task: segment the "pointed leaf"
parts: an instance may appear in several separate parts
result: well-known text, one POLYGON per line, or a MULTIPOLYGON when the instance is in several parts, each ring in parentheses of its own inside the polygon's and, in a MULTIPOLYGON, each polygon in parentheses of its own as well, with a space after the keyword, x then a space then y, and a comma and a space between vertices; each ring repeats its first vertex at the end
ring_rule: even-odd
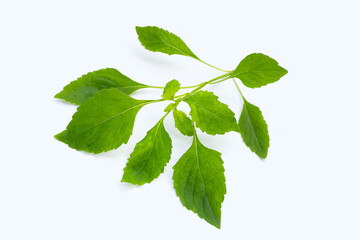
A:
POLYGON ((124 174, 121 182, 126 182, 139 185, 142 185, 146 183, 149 183, 159 176, 159 175, 164 172, 165 165, 169 162, 171 153, 172 146, 171 139, 169 135, 166 131, 164 127, 163 122, 164 118, 163 118, 150 130, 149 130, 144 139, 137 143, 133 152, 132 152, 124 170, 124 174))
POLYGON ((148 50, 155 52, 160 52, 165 53, 170 55, 175 54, 187 56, 197 59, 199 58, 192 52, 181 38, 176 35, 165 30, 164 29, 153 26, 141 27, 137 26, 136 29, 138 36, 139 40, 144 47, 148 50))
POLYGON ((152 101, 137 100, 130 97, 118 89, 111 88, 109 89, 105 89, 99 92, 83 104, 79 106, 71 121, 68 125, 66 131, 63 132, 55 136, 55 138, 67 144, 72 148, 93 153, 98 153, 118 148, 122 144, 127 142, 131 135, 136 115, 139 110, 145 105, 152 101))
POLYGON ((243 108, 240 116, 239 123, 239 130, 245 144, 254 152, 261 158, 266 158, 268 151, 270 138, 268 132, 268 127, 261 112, 259 108, 252 104, 248 102, 243 98, 244 102, 243 108))
POLYGON ((278 65, 278 62, 270 57, 260 53, 253 53, 244 58, 237 67, 232 74, 231 77, 235 77, 240 79, 244 85, 250 88, 254 88, 261 87, 266 85, 277 81, 288 72, 287 70, 278 65))
POLYGON ((224 171, 223 163, 220 152, 205 147, 200 142, 195 133, 192 145, 182 157, 178 161, 173 168, 174 170, 173 177, 175 190, 183 205, 188 209, 198 214, 199 217, 204 219, 211 224, 220 229, 221 215, 221 207, 226 191, 224 171))
POLYGON ((188 103, 191 109, 190 114, 197 127, 203 131, 211 135, 219 134, 223 134, 230 131, 237 131, 237 126, 235 117, 233 112, 229 109, 227 105, 219 101, 217 96, 211 92, 205 91, 200 91, 184 99, 185 102, 188 103))
POLYGON ((163 92, 162 97, 165 100, 173 100, 176 92, 179 91, 180 87, 180 83, 176 80, 171 80, 173 81, 169 81, 166 85, 163 92))
POLYGON ((188 136, 192 136, 193 134, 193 123, 191 119, 182 111, 175 108, 173 111, 173 115, 175 124, 175 126, 183 135, 188 136))
POLYGON ((116 88, 122 91, 127 94, 130 94, 135 91, 141 88, 146 88, 147 86, 134 81, 122 74, 117 70, 112 68, 108 68, 99 70, 86 74, 74 81, 66 85, 62 91, 55 95, 55 98, 63 99, 69 102, 74 103, 79 105, 83 103, 89 98, 93 96, 98 92, 103 89, 116 88))

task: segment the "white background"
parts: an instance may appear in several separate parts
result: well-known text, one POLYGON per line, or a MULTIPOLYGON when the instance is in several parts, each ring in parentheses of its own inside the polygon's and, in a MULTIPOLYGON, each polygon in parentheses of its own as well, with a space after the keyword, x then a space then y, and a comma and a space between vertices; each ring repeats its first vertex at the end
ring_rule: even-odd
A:
MULTIPOLYGON (((360 133, 359 94, 360 43, 359 28, 360 18, 358 1, 308 1, 224 1, 119 1, 4 1, 0 2, 0 102, 1 106, 0 129, 0 239, 189 239, 304 240, 333 239, 360 240, 360 176, 359 137, 360 133), (175 77, 184 85, 192 85, 222 74, 190 58, 148 52, 139 44, 135 30, 137 26, 153 25, 165 28, 180 36, 200 58, 214 65, 231 70, 247 55, 258 51, 274 58, 290 72, 278 82, 259 89, 250 89, 240 86, 248 101, 260 107, 269 126, 271 144, 267 160, 261 161, 245 146, 238 134, 234 133, 214 137, 200 134, 200 139, 205 145, 221 152, 225 163, 227 192, 222 209, 222 229, 218 230, 182 206, 172 187, 172 167, 191 144, 191 138, 181 136, 174 128, 172 118, 167 118, 165 123, 174 145, 172 158, 164 173, 151 184, 136 187, 120 182, 126 161, 135 145, 163 114, 162 109, 167 103, 161 103, 143 108, 137 118, 133 135, 128 144, 114 151, 97 155, 78 152, 55 140, 52 136, 64 129, 77 107, 52 98, 67 83, 88 72, 107 67, 113 67, 135 80, 146 84, 163 85, 175 77)), ((230 81, 206 88, 214 92, 239 116, 242 104, 234 84, 230 81)), ((158 98, 162 92, 158 90, 145 90, 132 95, 136 98, 158 98)))

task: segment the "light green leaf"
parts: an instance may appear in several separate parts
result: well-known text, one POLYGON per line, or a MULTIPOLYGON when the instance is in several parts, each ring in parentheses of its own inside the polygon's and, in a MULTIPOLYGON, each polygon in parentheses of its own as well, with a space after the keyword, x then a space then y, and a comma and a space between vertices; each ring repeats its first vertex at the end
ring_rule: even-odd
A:
POLYGON ((145 105, 152 101, 137 100, 130 97, 118 89, 111 88, 102 90, 95 95, 83 104, 78 107, 77 111, 73 116, 72 120, 68 125, 65 131, 55 136, 55 138, 67 144, 72 148, 79 150, 83 150, 87 152, 98 153, 118 148, 122 144, 127 142, 131 135, 136 115, 139 110, 145 105))
POLYGON ((191 109, 190 114, 197 127, 203 131, 211 135, 219 134, 223 134, 230 131, 237 131, 238 129, 234 115, 234 113, 229 109, 227 105, 219 101, 217 96, 215 96, 212 92, 206 91, 200 91, 184 99, 185 102, 188 103, 191 109))
POLYGON ((239 125, 239 130, 245 144, 254 152, 261 158, 266 158, 268 151, 270 138, 268 132, 268 127, 261 112, 259 108, 252 104, 248 102, 243 98, 244 102, 243 108, 240 117, 238 125, 239 125))
POLYGON ((173 115, 175 123, 175 126, 183 135, 188 136, 192 136, 194 132, 193 127, 193 123, 191 119, 182 111, 175 108, 173 111, 173 115))
POLYGON ((150 130, 149 130, 144 139, 137 143, 133 152, 132 152, 124 169, 124 173, 123 177, 121 181, 139 185, 142 185, 146 183, 149 183, 159 176, 163 172, 166 165, 170 159, 172 144, 171 138, 164 128, 163 122, 164 118, 163 118, 150 130))
POLYGON ((221 207, 226 191, 224 171, 223 163, 220 152, 207 148, 201 144, 195 133, 194 136, 192 145, 182 157, 178 161, 173 168, 174 170, 173 177, 175 190, 183 205, 188 209, 198 214, 199 217, 204 219, 211 224, 220 229, 221 215, 221 207))
POLYGON ((237 67, 232 74, 231 77, 235 77, 240 79, 244 85, 250 88, 254 88, 261 87, 266 85, 277 81, 288 72, 287 70, 278 65, 278 62, 270 57, 260 53, 253 53, 244 58, 237 67))
POLYGON ((136 29, 138 36, 139 40, 144 47, 148 50, 155 52, 160 52, 165 53, 170 55, 175 54, 187 56, 197 59, 199 59, 188 47, 182 39, 176 35, 165 30, 164 29, 153 26, 141 27, 137 26, 136 29))
POLYGON ((163 92, 162 97, 165 100, 173 100, 174 98, 175 93, 180 90, 180 84, 176 79, 169 81, 166 85, 163 92))
POLYGON ((62 91, 55 95, 55 98, 63 99, 69 102, 74 103, 79 105, 83 103, 89 98, 93 96, 98 92, 103 89, 116 88, 122 91, 127 94, 130 94, 135 91, 141 88, 146 88, 147 86, 134 81, 122 74, 118 70, 111 68, 107 68, 91 72, 86 74, 74 81, 68 84, 62 91))
POLYGON ((175 108, 176 106, 176 104, 174 103, 170 103, 164 110, 164 112, 169 112, 175 108))

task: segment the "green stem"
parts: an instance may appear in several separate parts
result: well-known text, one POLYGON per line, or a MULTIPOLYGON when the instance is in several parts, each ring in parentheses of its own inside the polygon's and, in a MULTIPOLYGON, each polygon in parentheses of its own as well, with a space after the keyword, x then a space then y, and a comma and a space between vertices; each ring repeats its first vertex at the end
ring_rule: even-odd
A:
POLYGON ((167 112, 166 113, 161 119, 162 120, 166 119, 164 118, 173 110, 171 110, 167 112))
POLYGON ((184 89, 195 88, 199 86, 200 84, 191 86, 180 87, 180 89, 184 89))
POLYGON ((235 79, 233 77, 233 82, 234 82, 242 98, 244 99, 244 97, 235 79))
POLYGON ((232 73, 230 72, 210 80, 202 83, 196 88, 189 93, 186 94, 187 96, 191 96, 192 95, 201 89, 208 84, 212 84, 211 83, 216 81, 217 80, 224 78, 223 80, 225 81, 226 80, 230 78, 230 76, 228 76, 232 73))
POLYGON ((182 94, 174 97, 174 99, 187 95, 189 93, 184 93, 186 94, 182 94))
MULTIPOLYGON (((222 79, 220 80, 215 82, 214 80, 216 79, 214 79, 210 80, 209 83, 210 84, 216 84, 227 80, 231 78, 224 78, 226 79, 222 79)), ((191 86, 181 87, 179 88, 181 89, 194 88, 198 87, 204 83, 199 83, 201 84, 191 86)), ((227 74, 225 74, 219 77, 219 78, 225 76, 230 75, 228 74, 232 72, 231 71, 227 74)))
POLYGON ((217 70, 225 72, 229 72, 228 73, 232 71, 230 71, 224 70, 216 67, 203 61, 200 59, 195 59, 197 60, 208 66, 209 66, 217 70))
POLYGON ((193 134, 194 132, 193 137, 194 139, 192 140, 196 141, 197 140, 196 137, 197 139, 196 128, 195 123, 191 118, 193 125, 193 134))
MULTIPOLYGON (((191 86, 180 87, 180 89, 184 89, 195 88, 199 86, 200 84, 191 86)), ((166 87, 154 86, 147 85, 147 88, 163 89, 166 87)))
POLYGON ((165 101, 164 99, 159 99, 155 100, 149 100, 149 103, 153 103, 165 101))
POLYGON ((154 88, 159 89, 163 89, 164 87, 157 86, 153 86, 147 85, 148 88, 154 88))
POLYGON ((208 84, 211 84, 217 80, 221 79, 223 80, 217 81, 219 82, 227 80, 231 77, 229 77, 231 73, 232 72, 228 73, 227 73, 210 80, 199 84, 192 87, 196 87, 195 89, 188 93, 183 94, 173 97, 176 99, 185 96, 190 96, 208 84), (224 77, 226 79, 223 79, 224 77))
MULTIPOLYGON (((181 89, 191 88, 195 88, 195 89, 188 93, 183 94, 175 96, 174 95, 174 99, 177 99, 186 96, 190 96, 192 95, 201 89, 208 84, 214 84, 219 83, 223 81, 225 81, 231 78, 230 76, 232 72, 229 72, 227 73, 212 79, 204 82, 197 85, 184 87, 181 87, 181 89), (217 81, 218 80, 220 81, 217 81)), ((162 99, 158 99, 160 100, 154 100, 150 102, 154 102, 165 101, 162 99)), ((163 87, 149 86, 147 87, 154 88, 165 88, 163 87)), ((235 83, 236 85, 236 82, 235 83)))
MULTIPOLYGON (((227 80, 230 78, 223 79, 219 81, 215 82, 214 81, 229 75, 233 72, 231 71, 229 71, 218 68, 207 63, 199 59, 195 59, 207 65, 220 71, 226 72, 226 74, 222 75, 215 79, 208 81, 209 84, 214 84, 219 83, 223 81, 227 80)), ((180 87, 180 89, 185 89, 196 88, 202 85, 204 83, 200 83, 200 84, 190 86, 180 87)), ((163 89, 166 87, 156 86, 147 85, 147 88, 163 89)))
POLYGON ((226 78, 215 82, 208 83, 211 84, 216 84, 227 80, 231 78, 226 78))

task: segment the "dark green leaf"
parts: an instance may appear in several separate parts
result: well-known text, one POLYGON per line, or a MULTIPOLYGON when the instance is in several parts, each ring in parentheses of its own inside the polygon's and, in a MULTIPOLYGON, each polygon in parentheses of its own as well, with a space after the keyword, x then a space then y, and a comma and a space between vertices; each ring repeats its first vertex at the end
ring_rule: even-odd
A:
POLYGON ((171 142, 172 142, 170 137, 166 131, 163 124, 163 117, 147 134, 144 139, 137 143, 133 152, 132 152, 124 170, 124 174, 121 182, 126 182, 139 185, 142 185, 146 183, 149 183, 156 178, 162 173, 164 172, 164 168, 170 159, 172 145, 171 142))
POLYGON ((229 109, 227 105, 219 101, 217 96, 215 96, 212 92, 204 91, 200 91, 184 99, 185 102, 188 103, 191 109, 190 114, 197 127, 198 127, 203 131, 211 135, 219 134, 223 134, 230 131, 237 131, 238 129, 234 115, 234 113, 229 109))
POLYGON ((55 98, 63 99, 69 102, 74 103, 79 105, 83 103, 89 98, 93 96, 98 92, 103 89, 116 88, 122 91, 127 94, 130 94, 135 91, 141 88, 146 88, 147 86, 134 81, 122 74, 118 70, 111 68, 107 68, 91 72, 81 77, 64 87, 62 91, 55 95, 55 98))
POLYGON ((174 170, 173 177, 175 190, 182 203, 187 209, 191 210, 199 215, 199 217, 204 219, 211 224, 220 229, 221 215, 221 207, 226 191, 224 171, 223 163, 220 152, 207 148, 201 144, 195 133, 194 135, 193 142, 191 146, 183 156, 178 161, 173 168, 174 170))
POLYGON ((166 85, 163 92, 162 97, 165 100, 173 100, 176 92, 179 91, 180 87, 180 83, 176 80, 171 80, 173 81, 169 81, 166 85))
POLYGON ((244 102, 243 108, 240 117, 238 125, 239 125, 239 130, 242 137, 246 145, 261 158, 266 158, 268 152, 269 144, 269 140, 270 142, 268 131, 268 127, 261 112, 259 108, 252 104, 248 102, 243 98, 244 102))
POLYGON ((165 53, 170 55, 177 54, 191 57, 197 59, 198 58, 188 47, 181 38, 172 33, 160 28, 154 26, 140 27, 137 26, 136 29, 138 36, 139 40, 144 47, 148 50, 155 52, 160 52, 165 53))
POLYGON ((237 67, 234 71, 231 76, 238 78, 242 81, 244 85, 250 88, 254 88, 261 87, 270 83, 277 82, 283 75, 287 74, 287 70, 278 65, 277 61, 263 54, 259 53, 253 53, 244 58, 237 67))
POLYGON ((193 123, 191 119, 182 111, 175 108, 173 111, 173 115, 175 124, 175 126, 183 135, 188 136, 192 136, 193 134, 193 123))
POLYGON ((67 144, 72 148, 93 153, 98 153, 118 148, 122 144, 127 142, 131 135, 136 115, 139 110, 145 105, 152 101, 137 100, 130 97, 118 89, 111 88, 102 90, 95 95, 83 104, 78 107, 77 111, 73 116, 72 120, 68 125, 65 131, 55 136, 55 138, 67 144))

